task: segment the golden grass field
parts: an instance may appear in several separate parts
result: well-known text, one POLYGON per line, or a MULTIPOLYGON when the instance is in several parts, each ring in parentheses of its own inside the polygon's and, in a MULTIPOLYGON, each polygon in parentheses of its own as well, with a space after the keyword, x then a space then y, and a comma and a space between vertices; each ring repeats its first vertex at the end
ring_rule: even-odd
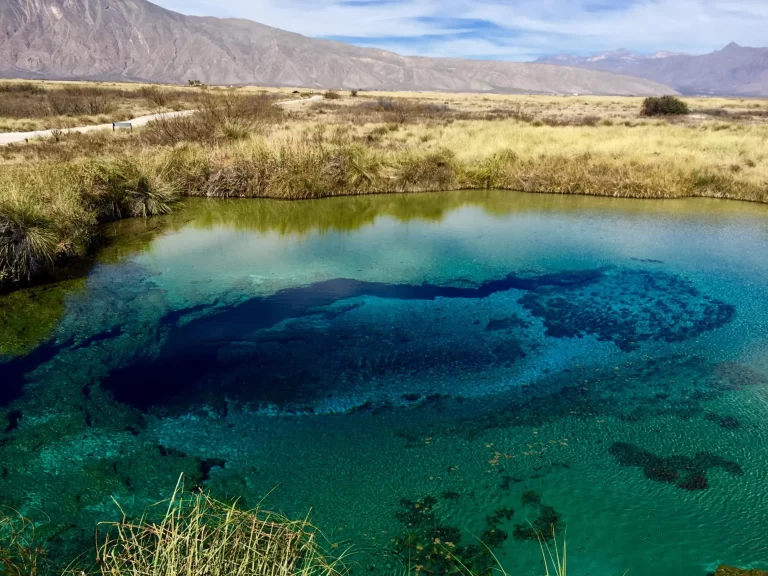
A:
MULTIPOLYGON (((55 138, 0 147, 0 237, 14 239, 0 243, 0 281, 17 283, 50 270, 57 261, 85 253, 103 220, 168 212, 178 196, 309 198, 337 195, 481 188, 663 199, 699 196, 768 202, 768 100, 695 98, 685 99, 691 111, 687 116, 641 117, 641 98, 413 93, 326 93, 323 99, 308 98, 323 92, 287 89, 174 87, 105 83, 44 83, 44 90, 0 82, 0 100, 11 93, 20 102, 9 109, 19 113, 27 96, 57 103, 56 91, 66 95, 63 103, 75 109, 103 106, 111 116, 169 109, 197 109, 193 116, 158 121, 132 132, 58 133, 55 138)), ((62 123, 66 118, 41 116, 32 121, 62 123)))

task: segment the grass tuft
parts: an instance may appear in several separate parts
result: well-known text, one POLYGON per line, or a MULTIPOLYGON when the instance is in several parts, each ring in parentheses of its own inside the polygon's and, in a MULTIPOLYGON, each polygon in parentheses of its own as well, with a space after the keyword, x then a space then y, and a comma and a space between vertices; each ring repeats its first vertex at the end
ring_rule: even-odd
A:
POLYGON ((205 493, 186 494, 177 486, 162 518, 155 523, 146 516, 133 523, 124 518, 119 522, 100 525, 106 533, 98 547, 98 561, 102 576, 248 576, 339 576, 345 572, 340 561, 326 558, 320 544, 321 536, 308 520, 293 521, 282 515, 262 510, 241 510, 234 504, 226 504, 213 499, 205 493))
POLYGON ((170 213, 172 204, 176 201, 176 190, 162 175, 163 169, 153 170, 127 158, 120 158, 112 161, 95 163, 88 167, 85 194, 86 200, 95 210, 100 220, 105 221, 129 217, 158 215, 170 213))
POLYGON ((5 511, 0 508, 0 573, 4 576, 37 576, 45 571, 46 561, 46 554, 37 540, 34 523, 28 519, 13 511, 5 511))
POLYGON ((42 212, 41 208, 25 201, 17 203, 7 201, 0 203, 0 282, 6 281, 15 282, 30 281, 32 277, 52 268, 57 252, 57 236, 51 221, 42 212))

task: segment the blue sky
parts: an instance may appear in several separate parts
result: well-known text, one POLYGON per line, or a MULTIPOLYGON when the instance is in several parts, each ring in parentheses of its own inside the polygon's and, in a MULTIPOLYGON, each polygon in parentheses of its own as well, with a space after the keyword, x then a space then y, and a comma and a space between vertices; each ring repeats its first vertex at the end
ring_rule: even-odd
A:
POLYGON ((768 0, 340 0, 151 0, 163 6, 186 14, 246 18, 272 26, 314 37, 336 39, 359 45, 378 47, 410 55, 500 59, 524 61, 555 53, 590 54, 624 47, 642 53, 652 53, 658 50, 703 53, 718 49, 733 41, 746 46, 768 46, 768 0))

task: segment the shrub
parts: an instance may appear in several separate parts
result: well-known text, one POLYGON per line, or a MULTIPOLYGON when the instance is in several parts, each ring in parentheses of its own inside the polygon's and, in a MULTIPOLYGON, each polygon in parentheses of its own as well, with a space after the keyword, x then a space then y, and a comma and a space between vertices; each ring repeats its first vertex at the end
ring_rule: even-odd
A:
POLYGON ((353 89, 349 91, 351 92, 350 93, 351 97, 357 97, 359 92, 357 89, 353 89))
POLYGON ((0 93, 7 94, 15 93, 17 94, 41 95, 46 93, 45 89, 30 82, 15 83, 3 82, 0 85, 0 93))
POLYGON ((341 99, 341 95, 336 91, 331 89, 326 91, 323 96, 325 99, 332 100, 341 99))
POLYGON ((214 143, 221 141, 229 141, 247 138, 251 133, 259 131, 266 125, 280 121, 283 116, 283 110, 275 104, 275 99, 267 95, 240 95, 232 94, 216 95, 205 92, 195 103, 198 112, 190 115, 166 117, 150 122, 143 132, 143 137, 149 144, 174 145, 183 142, 214 143))
POLYGON ((425 155, 410 154, 401 159, 398 169, 397 183, 398 189, 405 191, 427 191, 450 190, 456 188, 458 175, 455 157, 451 151, 442 149, 425 155))
POLYGON ((155 86, 146 86, 139 89, 139 95, 156 107, 161 108, 168 106, 171 99, 170 94, 166 91, 162 90, 155 86))
POLYGON ((644 100, 641 113, 644 116, 677 115, 686 115, 691 112, 687 104, 677 97, 668 95, 659 97, 649 97, 644 100))

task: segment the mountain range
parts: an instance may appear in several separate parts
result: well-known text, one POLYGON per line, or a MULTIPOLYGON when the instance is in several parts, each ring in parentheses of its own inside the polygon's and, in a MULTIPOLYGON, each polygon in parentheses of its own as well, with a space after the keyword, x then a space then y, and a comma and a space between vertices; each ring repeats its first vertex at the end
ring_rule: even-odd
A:
POLYGON ((684 94, 698 95, 751 96, 768 96, 768 48, 751 48, 732 43, 722 49, 705 55, 695 55, 665 52, 659 52, 650 56, 638 55, 624 49, 588 57, 561 55, 540 58, 537 63, 606 71, 645 78, 667 85, 684 94))
POLYGON ((298 86, 316 88, 519 93, 568 93, 626 95, 652 95, 674 93, 669 87, 651 80, 580 67, 564 67, 541 63, 523 63, 414 57, 322 39, 314 39, 247 20, 189 16, 167 10, 144 0, 0 0, 0 76, 51 79, 119 80, 182 83, 192 80, 218 85, 298 86))

